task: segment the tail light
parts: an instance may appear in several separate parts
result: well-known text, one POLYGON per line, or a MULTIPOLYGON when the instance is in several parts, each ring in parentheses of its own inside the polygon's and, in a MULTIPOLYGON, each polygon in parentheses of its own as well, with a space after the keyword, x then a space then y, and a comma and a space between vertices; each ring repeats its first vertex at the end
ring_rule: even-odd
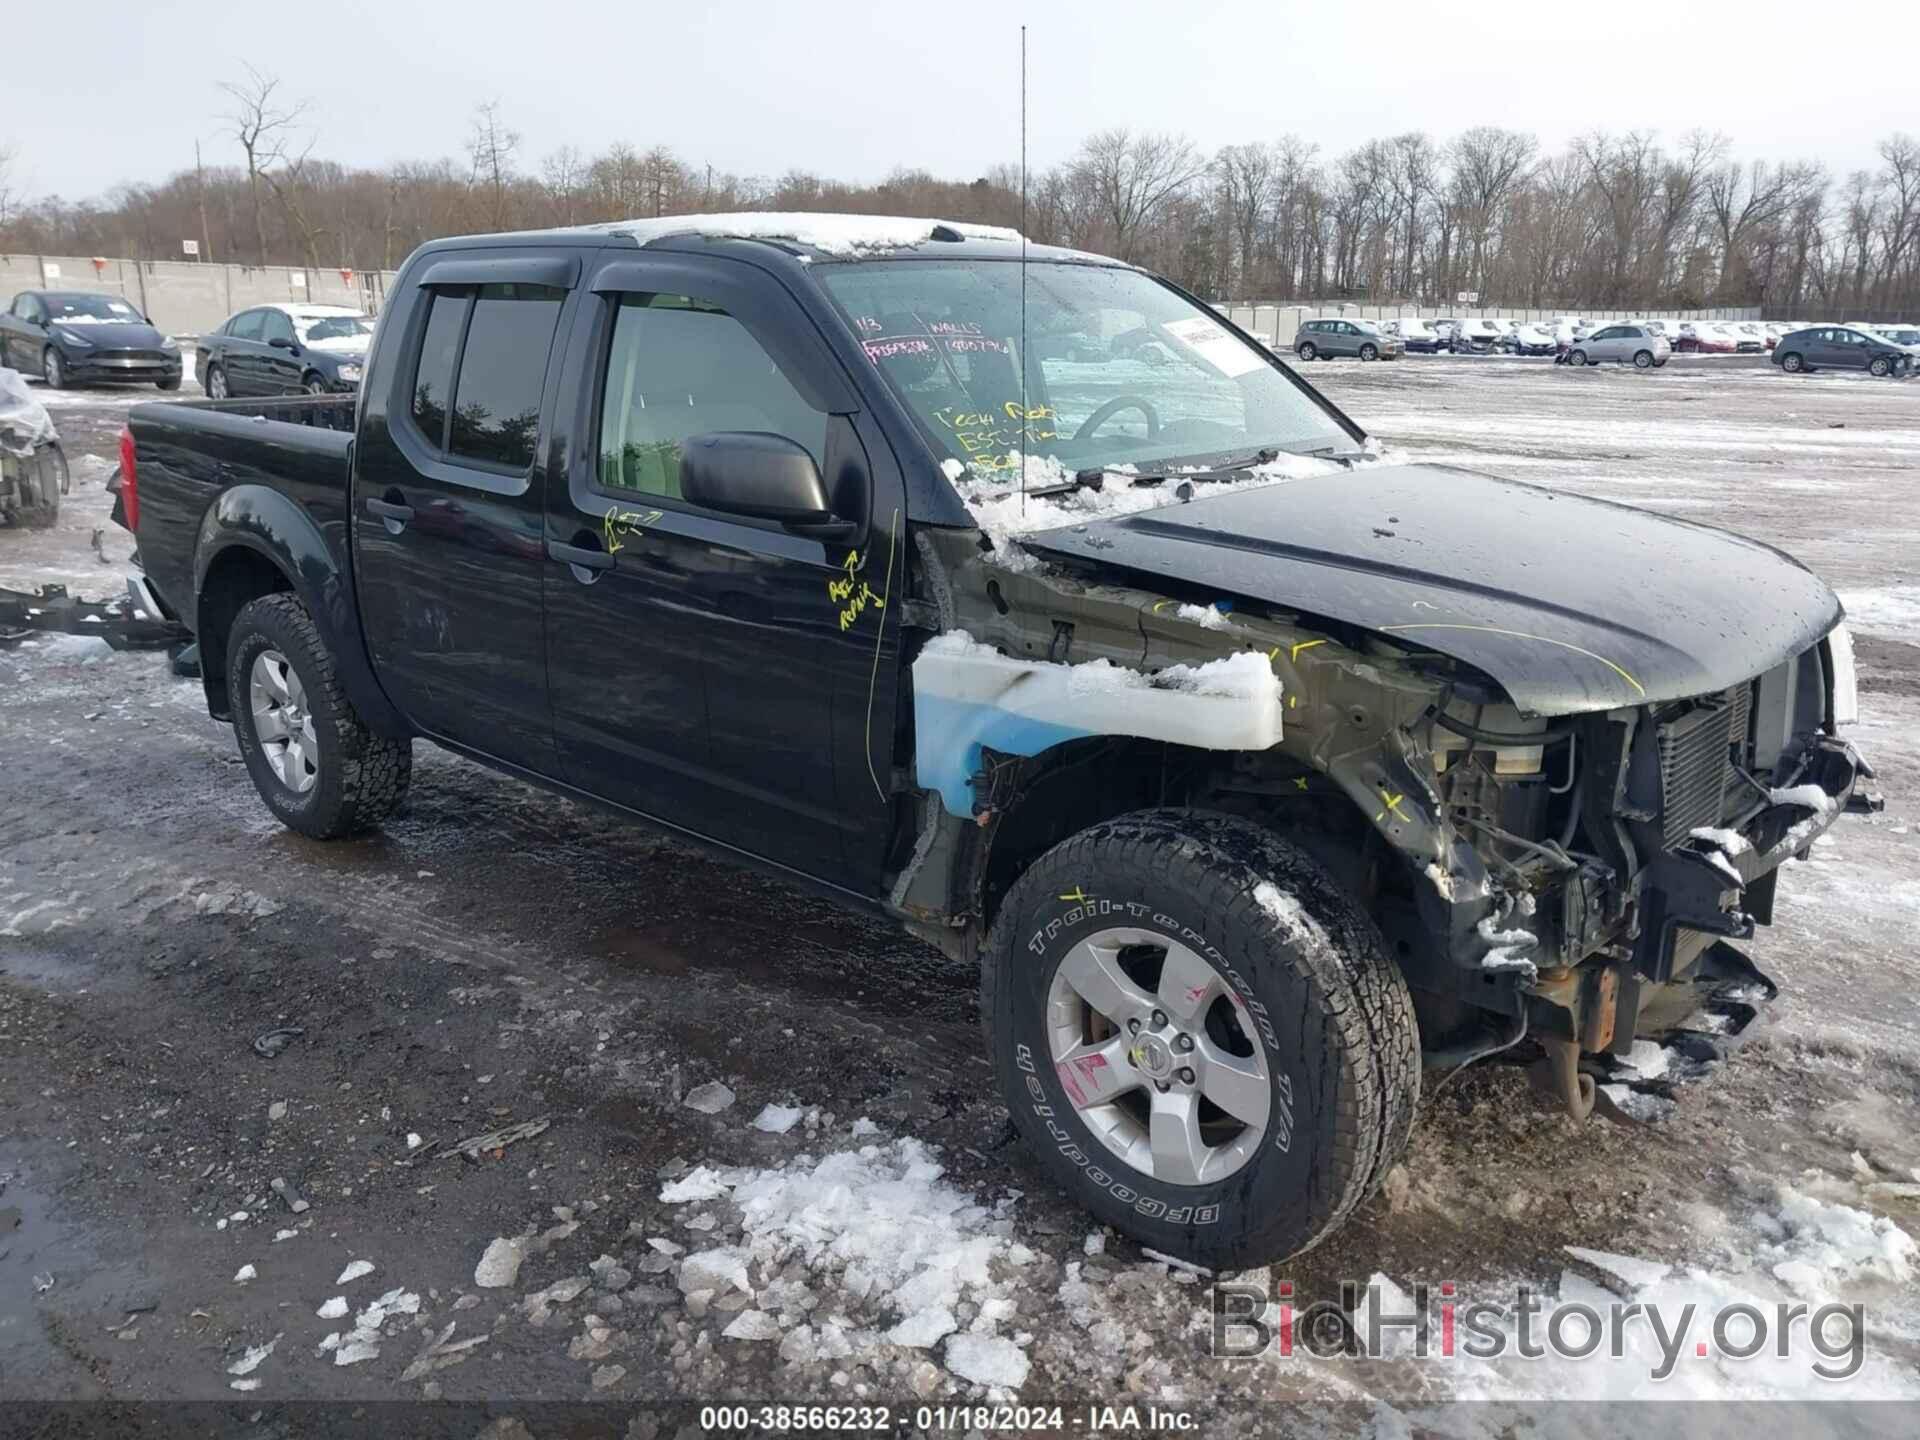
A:
POLYGON ((127 529, 137 535, 138 531, 139 511, 136 456, 134 440, 129 427, 123 429, 119 444, 120 462, 122 482, 120 498, 127 529))

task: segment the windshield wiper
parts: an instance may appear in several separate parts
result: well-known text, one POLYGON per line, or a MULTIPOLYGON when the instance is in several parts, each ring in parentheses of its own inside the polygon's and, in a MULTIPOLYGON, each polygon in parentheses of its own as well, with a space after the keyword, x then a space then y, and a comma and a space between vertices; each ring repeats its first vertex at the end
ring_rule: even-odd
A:
POLYGON ((1076 473, 1071 481, 1058 485, 1026 492, 1032 495, 1044 495, 1066 493, 1082 489, 1103 490, 1107 478, 1123 479, 1134 487, 1154 486, 1173 481, 1196 483, 1223 483, 1238 479, 1257 466, 1274 462, 1280 453, 1277 449, 1264 448, 1244 457, 1233 459, 1206 469, 1187 471, 1170 470, 1131 472, 1117 470, 1110 467, 1093 467, 1076 473))

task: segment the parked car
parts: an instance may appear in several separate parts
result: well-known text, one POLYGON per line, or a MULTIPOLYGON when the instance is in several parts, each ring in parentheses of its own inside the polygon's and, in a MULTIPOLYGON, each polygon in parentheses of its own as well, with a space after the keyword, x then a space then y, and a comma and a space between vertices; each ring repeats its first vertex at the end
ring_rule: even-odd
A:
POLYGON ((1731 334, 1734 340, 1737 353, 1761 353, 1766 349, 1764 332, 1756 322, 1732 322, 1722 327, 1731 334))
POLYGON ((1442 337, 1426 320, 1413 317, 1403 317, 1396 320, 1386 322, 1384 328, 1399 338, 1403 350, 1412 353, 1433 353, 1442 347, 1442 337))
POLYGON ((1781 338, 1774 352, 1773 361, 1792 374, 1822 369, 1862 369, 1875 376, 1904 376, 1913 370, 1914 355, 1906 348, 1859 326, 1831 326, 1796 331, 1781 338))
POLYGON ((1681 324, 1678 320, 1663 318, 1649 318, 1639 323, 1668 341, 1670 345, 1676 345, 1680 334, 1681 324))
POLYGON ((1494 349, 1500 333, 1496 328, 1483 319, 1471 318, 1458 321, 1449 336, 1448 347, 1453 354, 1488 353, 1494 349))
POLYGON ((1517 326, 1506 339, 1510 353, 1526 356, 1544 356, 1556 354, 1560 347, 1555 335, 1543 325, 1529 323, 1517 326))
POLYGON ((0 316, 0 365, 43 379, 51 389, 100 381, 152 383, 164 391, 180 388, 183 362, 178 344, 158 330, 133 303, 116 294, 32 289, 16 294, 7 312, 0 316))
POLYGON ((1701 321, 1682 323, 1680 337, 1675 343, 1675 349, 1685 353, 1736 354, 1738 346, 1733 336, 1714 323, 1701 321))
POLYGON ((1308 1247, 1337 1228, 1405 1153, 1425 1059, 1452 1064, 1531 1040, 1563 1112, 1584 1119, 1595 1104, 1589 1065, 1738 992, 1743 1022, 1772 990, 1732 942, 1776 915, 1773 874, 1850 810, 1872 809, 1866 766, 1836 728, 1856 718, 1852 651, 1834 592, 1772 546, 1565 490, 1369 457, 1366 432, 1234 326, 1137 268, 979 227, 849 216, 710 215, 430 242, 396 276, 359 395, 134 407, 121 443, 124 504, 152 593, 198 637, 204 692, 271 814, 323 841, 379 824, 405 797, 416 737, 615 812, 899 926, 982 970, 983 1053, 1036 1163, 1108 1225, 1178 1259, 1240 1270, 1308 1247), (1023 292, 1033 333, 1110 332, 1115 318, 1156 328, 1174 363, 1014 367, 1023 292), (1068 480, 1029 497, 1023 531, 981 521, 1035 451, 1068 480), (1080 501, 1119 467, 1164 504, 1110 515, 1080 501), (1277 480, 1208 494, 1207 480, 1277 480))
POLYGON ((1895 323, 1873 327, 1876 334, 1892 343, 1901 347, 1917 358, 1920 358, 1920 327, 1895 323))
POLYGON ((1400 344, 1398 337, 1389 334, 1369 320, 1325 319, 1305 322, 1296 333, 1294 351, 1301 361, 1328 360, 1342 356, 1357 358, 1366 361, 1399 358, 1400 344))
POLYGON ((374 329, 374 319, 347 306, 271 304, 240 311, 198 342, 195 358, 196 375, 203 390, 212 398, 308 393, 350 392, 358 388, 374 329))
POLYGON ((1577 365, 1596 364, 1609 360, 1643 369, 1658 368, 1666 364, 1672 352, 1669 342, 1642 324, 1621 323, 1599 327, 1575 342, 1569 353, 1569 363, 1577 365))

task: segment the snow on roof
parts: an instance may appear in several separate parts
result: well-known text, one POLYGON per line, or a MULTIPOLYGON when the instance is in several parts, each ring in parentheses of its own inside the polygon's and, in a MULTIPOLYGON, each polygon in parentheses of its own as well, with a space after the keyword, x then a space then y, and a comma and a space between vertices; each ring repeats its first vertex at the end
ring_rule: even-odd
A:
POLYGON ((295 317, 312 318, 335 316, 361 316, 365 313, 356 307, 319 304, 287 303, 271 303, 259 308, 274 309, 295 317))
POLYGON ((1020 232, 1010 228, 927 218, 785 212, 739 212, 659 217, 610 222, 580 227, 584 230, 631 235, 641 244, 669 236, 694 234, 720 238, 783 239, 830 254, 849 255, 863 251, 907 247, 935 240, 936 229, 966 239, 1020 242, 1020 232))

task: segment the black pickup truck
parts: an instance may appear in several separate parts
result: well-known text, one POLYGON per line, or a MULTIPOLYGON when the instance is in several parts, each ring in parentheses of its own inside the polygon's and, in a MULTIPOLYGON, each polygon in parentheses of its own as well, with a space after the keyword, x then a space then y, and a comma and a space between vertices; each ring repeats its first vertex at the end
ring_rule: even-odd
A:
POLYGON ((1854 711, 1852 653, 1833 592, 1785 554, 1720 530, 1450 468, 1396 464, 1284 362, 1190 296, 1136 268, 981 227, 851 216, 701 216, 427 244, 397 277, 358 397, 147 404, 123 437, 124 505, 153 591, 199 637, 210 712, 230 721, 260 796, 289 827, 324 840, 375 825, 403 801, 416 737, 773 870, 982 964, 984 1031, 1013 1118, 1045 1167, 1104 1220, 1169 1253, 1234 1267, 1297 1252, 1336 1227, 1404 1152, 1425 1067, 1526 1056, 1564 1109, 1583 1118, 1635 1035, 1724 1044, 1774 989, 1733 944, 1772 918, 1778 867, 1867 795, 1867 767, 1836 731, 1854 711))

